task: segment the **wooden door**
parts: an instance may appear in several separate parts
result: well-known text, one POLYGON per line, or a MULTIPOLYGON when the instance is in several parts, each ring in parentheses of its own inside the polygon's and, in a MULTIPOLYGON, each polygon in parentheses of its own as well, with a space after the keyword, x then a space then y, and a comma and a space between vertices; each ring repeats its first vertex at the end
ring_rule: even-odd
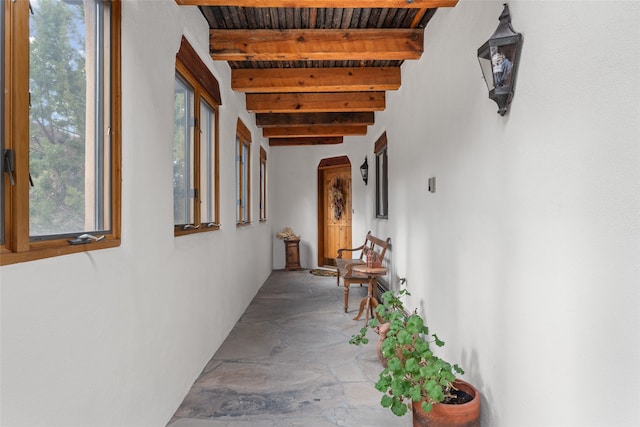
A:
MULTIPOLYGON (((351 164, 340 163, 319 170, 319 194, 320 198, 319 209, 319 265, 336 265, 337 249, 342 248, 350 248, 352 244, 352 214, 351 201, 352 197, 351 186, 351 164)), ((350 258, 350 252, 343 255, 350 258)), ((347 157, 339 159, 344 159, 348 162, 347 157)))

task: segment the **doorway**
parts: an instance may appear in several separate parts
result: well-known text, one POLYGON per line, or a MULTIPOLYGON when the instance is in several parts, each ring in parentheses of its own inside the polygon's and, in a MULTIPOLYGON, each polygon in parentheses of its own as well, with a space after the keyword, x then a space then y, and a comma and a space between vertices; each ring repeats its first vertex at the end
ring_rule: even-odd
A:
MULTIPOLYGON (((336 266, 337 250, 341 248, 350 248, 352 244, 352 199, 351 164, 347 156, 322 159, 318 167, 318 266, 336 266)), ((351 257, 351 253, 345 253, 345 257, 351 257)))

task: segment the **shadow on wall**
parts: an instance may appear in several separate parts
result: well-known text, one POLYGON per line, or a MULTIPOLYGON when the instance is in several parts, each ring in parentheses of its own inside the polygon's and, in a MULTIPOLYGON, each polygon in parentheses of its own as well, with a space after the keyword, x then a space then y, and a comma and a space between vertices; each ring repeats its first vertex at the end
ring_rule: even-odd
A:
POLYGON ((497 424, 495 420, 494 412, 491 404, 494 400, 490 388, 488 388, 482 377, 482 373, 480 370, 479 357, 476 350, 472 350, 470 356, 468 355, 467 350, 463 350, 460 365, 467 374, 473 373, 473 379, 465 379, 474 385, 481 395, 481 425, 485 425, 489 426, 497 424))
POLYGON ((312 259, 312 247, 309 242, 301 239, 299 244, 300 250, 300 264, 303 269, 307 269, 313 267, 310 265, 306 265, 306 261, 312 259))

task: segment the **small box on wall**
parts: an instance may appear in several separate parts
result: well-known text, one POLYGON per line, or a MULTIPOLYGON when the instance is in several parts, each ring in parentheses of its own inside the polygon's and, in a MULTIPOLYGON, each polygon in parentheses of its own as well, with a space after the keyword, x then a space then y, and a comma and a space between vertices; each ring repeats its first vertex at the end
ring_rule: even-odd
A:
POLYGON ((436 178, 434 177, 430 177, 428 180, 428 191, 432 193, 435 193, 436 191, 436 186, 435 188, 436 182, 436 178))

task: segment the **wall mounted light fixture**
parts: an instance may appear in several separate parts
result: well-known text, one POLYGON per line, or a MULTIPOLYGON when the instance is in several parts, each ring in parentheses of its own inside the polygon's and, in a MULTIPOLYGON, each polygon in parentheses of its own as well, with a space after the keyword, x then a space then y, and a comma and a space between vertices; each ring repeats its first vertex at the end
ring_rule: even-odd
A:
POLYGON ((508 6, 505 2, 504 8, 499 18, 499 25, 491 37, 478 50, 477 54, 483 74, 489 93, 489 98, 495 101, 499 108, 498 113, 503 116, 507 111, 513 97, 517 71, 522 45, 522 35, 513 31, 508 6))
POLYGON ((366 186, 368 182, 368 166, 367 157, 365 157, 365 159, 363 163, 360 167, 361 176, 366 186))

